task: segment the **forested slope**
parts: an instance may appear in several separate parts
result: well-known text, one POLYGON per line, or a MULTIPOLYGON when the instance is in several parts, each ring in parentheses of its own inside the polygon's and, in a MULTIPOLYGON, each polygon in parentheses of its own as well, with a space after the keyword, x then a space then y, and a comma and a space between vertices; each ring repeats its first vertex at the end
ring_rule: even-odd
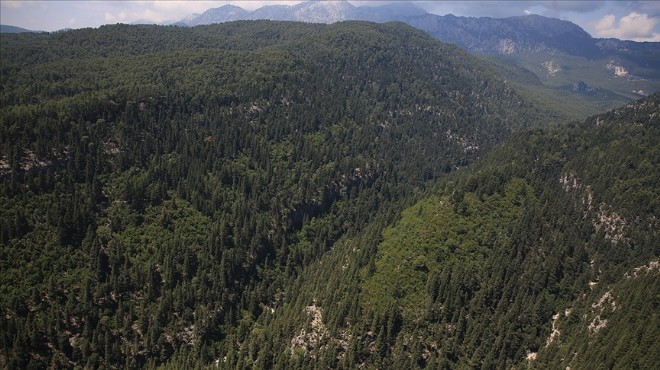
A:
MULTIPOLYGON (((425 34, 402 24, 343 23, 329 26, 265 21, 236 23, 190 28, 120 25, 50 34, 1 35, 0 162, 0 368, 77 367, 137 367, 170 363, 179 368, 216 363, 228 367, 307 365, 322 358, 293 344, 301 325, 316 313, 313 298, 334 318, 328 328, 336 334, 351 322, 357 325, 351 338, 384 317, 371 313, 370 303, 357 301, 356 288, 376 274, 363 270, 379 242, 382 229, 397 219, 399 212, 435 180, 475 160, 516 129, 550 121, 552 115, 529 104, 483 63, 457 48, 437 42, 425 34), (310 296, 310 275, 317 284, 333 284, 353 275, 350 285, 332 295, 310 296), (340 270, 318 269, 320 261, 350 247, 360 256, 347 256, 340 270)), ((340 361, 378 362, 367 348, 358 348, 351 357, 324 350, 323 365, 338 366, 340 361)), ((396 339, 399 326, 387 330, 387 343, 396 339)), ((383 357, 390 349, 379 347, 383 357)))
POLYGON ((658 323, 660 284, 660 246, 658 240, 660 137, 660 94, 613 111, 552 129, 532 129, 514 134, 485 158, 439 184, 437 189, 410 207, 383 232, 369 224, 357 237, 340 239, 331 253, 302 273, 294 304, 277 310, 257 323, 260 330, 252 333, 248 344, 258 360, 270 353, 288 353, 284 358, 301 367, 456 368, 625 368, 654 369, 659 362, 658 323))
POLYGON ((548 130, 532 130, 513 135, 480 162, 441 185, 437 192, 404 211, 399 221, 385 231, 376 256, 360 270, 360 306, 383 320, 362 330, 375 336, 362 336, 362 359, 398 369, 407 366, 499 368, 517 367, 590 369, 597 368, 655 368, 660 362, 657 349, 660 282, 658 231, 660 143, 660 95, 656 95, 579 123, 548 130))

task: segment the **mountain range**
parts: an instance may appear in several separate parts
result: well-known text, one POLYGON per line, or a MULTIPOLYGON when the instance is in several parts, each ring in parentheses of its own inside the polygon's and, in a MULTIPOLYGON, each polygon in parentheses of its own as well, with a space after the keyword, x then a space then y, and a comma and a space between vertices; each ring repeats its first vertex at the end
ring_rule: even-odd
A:
POLYGON ((471 52, 493 54, 507 54, 548 50, 559 51, 589 58, 597 58, 614 51, 635 54, 630 48, 640 47, 660 54, 660 43, 617 42, 612 39, 595 39, 580 27, 570 22, 536 15, 519 16, 499 19, 486 17, 477 18, 448 15, 443 16, 429 13, 414 4, 399 2, 376 6, 355 6, 347 1, 306 1, 293 6, 283 5, 274 5, 266 6, 250 11, 234 5, 226 5, 216 8, 212 8, 199 15, 189 17, 173 24, 191 26, 241 20, 267 19, 319 23, 331 23, 348 20, 363 20, 377 22, 402 21, 427 32, 442 41, 456 44, 471 52))
MULTIPOLYGON (((293 6, 281 5, 265 6, 250 12, 232 4, 210 9, 200 15, 192 16, 174 24, 185 26, 192 26, 240 20, 268 19, 320 23, 331 23, 348 20, 363 20, 377 22, 401 21, 424 31, 444 42, 455 44, 473 53, 490 59, 495 63, 522 69, 509 75, 514 79, 530 71, 538 78, 530 87, 545 100, 555 100, 557 104, 577 107, 568 109, 592 114, 605 109, 610 109, 633 99, 660 90, 660 43, 627 41, 594 38, 580 27, 570 22, 536 15, 529 15, 497 19, 486 17, 478 18, 431 14, 412 4, 401 2, 375 6, 355 6, 346 1, 306 1, 293 6), (573 86, 584 86, 580 90, 573 86)), ((529 81, 523 78, 522 84, 529 88, 529 81)), ((584 113, 576 113, 575 117, 584 117, 584 113)))
POLYGON ((15 26, 9 25, 0 25, 0 33, 14 33, 33 32, 37 32, 31 30, 15 26))
MULTIPOLYGON (((375 6, 355 6, 347 1, 306 1, 295 5, 269 5, 250 11, 234 5, 227 5, 209 9, 201 14, 193 14, 173 24, 180 26, 195 26, 241 20, 265 19, 317 23, 331 23, 349 20, 363 20, 375 22, 397 21, 406 23, 428 33, 439 40, 457 45, 494 63, 499 72, 508 77, 512 83, 526 90, 540 102, 562 106, 569 116, 579 119, 606 109, 611 109, 660 89, 660 42, 640 42, 594 38, 581 28, 571 22, 535 15, 529 15, 505 18, 443 16, 429 13, 413 4, 398 2, 375 6)), ((3 27, 10 32, 15 32, 16 28, 3 27)))
POLYGON ((253 20, 262 19, 296 21, 319 23, 331 23, 348 20, 364 20, 378 22, 390 21, 407 17, 428 14, 426 11, 412 4, 400 3, 394 3, 378 6, 361 6, 357 7, 346 1, 306 1, 293 6, 283 5, 275 5, 265 6, 252 11, 248 11, 234 5, 225 5, 221 7, 209 9, 200 15, 194 16, 176 23, 178 25, 193 26, 203 24, 217 23, 238 20, 253 20))

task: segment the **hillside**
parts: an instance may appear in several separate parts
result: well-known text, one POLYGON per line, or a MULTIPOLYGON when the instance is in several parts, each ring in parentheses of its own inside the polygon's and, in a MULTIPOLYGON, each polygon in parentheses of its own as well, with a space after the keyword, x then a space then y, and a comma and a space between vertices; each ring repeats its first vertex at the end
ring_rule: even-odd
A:
POLYGON ((657 167, 660 162, 660 95, 655 95, 585 121, 547 129, 534 129, 516 133, 480 161, 452 175, 386 225, 376 222, 365 226, 357 235, 340 239, 329 254, 304 270, 282 300, 274 300, 268 307, 274 309, 259 317, 247 338, 230 358, 238 368, 257 360, 257 364, 284 364, 283 368, 476 368, 491 369, 514 368, 625 368, 654 369, 659 362, 658 327, 660 280, 657 214, 660 210, 657 167))
POLYGON ((17 33, 30 32, 34 32, 34 31, 15 26, 9 25, 1 25, 0 23, 0 33, 17 33))
MULTIPOLYGON (((353 22, 325 25, 262 21, 248 21, 191 28, 119 25, 49 34, 0 34, 3 57, 0 63, 0 203, 0 368, 146 367, 169 364, 179 368, 215 363, 228 367, 287 365, 293 358, 272 335, 291 343, 290 331, 264 331, 262 324, 273 313, 299 304, 301 284, 328 252, 370 230, 375 235, 436 180, 476 160, 515 130, 552 121, 552 113, 527 102, 485 63, 404 24, 376 24, 353 22)), ((297 311, 286 324, 297 328, 308 316, 297 311)), ((355 247, 367 254, 379 237, 355 247)))
POLYGON ((500 368, 524 365, 527 358, 533 368, 631 368, 653 368, 657 364, 658 306, 651 298, 660 292, 657 264, 660 251, 657 244, 659 200, 656 166, 660 163, 658 120, 660 96, 656 95, 620 109, 590 118, 586 122, 550 130, 530 131, 515 135, 469 171, 458 175, 435 195, 422 201, 403 213, 401 220, 384 234, 374 269, 365 276, 363 304, 382 307, 389 302, 400 307, 402 318, 401 335, 411 328, 446 340, 434 353, 432 341, 420 343, 441 362, 485 368, 500 368), (401 296, 382 287, 400 287, 404 281, 410 284, 401 296), (425 319, 406 328, 406 321, 415 319, 417 314, 425 319), (399 283, 390 286, 385 281, 394 277, 399 283))
POLYGON ((268 5, 250 12, 233 5, 210 9, 200 15, 176 23, 186 26, 250 19, 290 20, 319 23, 330 23, 348 20, 363 20, 377 22, 400 21, 424 31, 441 41, 457 45, 470 52, 504 65, 506 69, 517 68, 537 76, 539 83, 529 84, 526 78, 516 79, 517 73, 509 76, 516 83, 539 102, 552 104, 567 111, 572 119, 583 119, 590 115, 613 108, 660 90, 660 42, 639 42, 594 38, 581 28, 571 22, 535 15, 500 18, 481 17, 477 18, 430 14, 411 3, 401 2, 355 6, 346 1, 307 1, 292 6, 280 5, 268 5))

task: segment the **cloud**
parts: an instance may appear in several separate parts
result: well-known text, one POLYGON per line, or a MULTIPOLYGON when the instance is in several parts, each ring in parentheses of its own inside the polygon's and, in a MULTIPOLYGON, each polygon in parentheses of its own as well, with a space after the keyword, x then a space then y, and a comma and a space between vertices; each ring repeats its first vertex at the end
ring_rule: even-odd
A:
POLYGON ((128 23, 138 21, 142 22, 165 23, 178 20, 190 14, 206 10, 208 8, 215 6, 216 2, 202 1, 109 1, 99 1, 94 3, 95 8, 103 10, 102 16, 105 22, 124 22, 128 23))
POLYGON ((620 1, 622 2, 617 2, 617 4, 628 9, 630 11, 641 13, 648 14, 654 17, 660 16, 660 2, 656 1, 620 1))
POLYGON ((594 22, 593 26, 595 34, 600 37, 608 37, 631 40, 638 41, 660 41, 660 33, 654 32, 654 28, 660 23, 660 19, 655 17, 650 17, 646 14, 632 12, 627 15, 622 17, 618 22, 613 14, 608 14, 594 22))

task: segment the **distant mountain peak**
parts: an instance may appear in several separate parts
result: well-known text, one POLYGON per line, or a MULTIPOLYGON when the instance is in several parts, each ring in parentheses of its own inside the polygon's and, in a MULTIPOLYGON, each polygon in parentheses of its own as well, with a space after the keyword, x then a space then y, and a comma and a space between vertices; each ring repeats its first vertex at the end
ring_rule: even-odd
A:
POLYGON ((563 33, 572 33, 580 36, 581 37, 586 37, 591 38, 591 35, 582 28, 576 24, 566 20, 551 18, 535 14, 529 14, 527 15, 504 18, 513 22, 518 23, 536 31, 556 34, 563 33))
POLYGON ((626 53, 636 45, 612 41, 602 43, 600 39, 595 39, 581 27, 569 21, 533 14, 503 18, 479 17, 463 17, 450 14, 442 16, 429 13, 412 3, 403 1, 382 3, 378 2, 372 5, 356 6, 345 0, 307 0, 294 5, 269 5, 250 11, 234 5, 226 5, 208 10, 199 16, 188 20, 182 20, 176 24, 192 26, 240 20, 252 20, 263 19, 320 23, 332 23, 348 20, 361 20, 375 22, 401 21, 428 33, 441 41, 455 44, 473 53, 502 55, 536 52, 560 52, 589 59, 598 58, 612 51, 626 53))
POLYGON ((188 19, 181 20, 178 24, 193 26, 207 24, 218 23, 222 23, 235 20, 243 19, 249 12, 238 6, 229 4, 216 8, 212 8, 195 17, 188 19))
POLYGON ((295 20, 299 20, 316 23, 332 23, 349 19, 351 14, 355 9, 356 7, 346 1, 318 1, 306 1, 292 7, 295 20))
POLYGON ((310 22, 315 23, 333 23, 346 20, 363 20, 381 22, 400 20, 404 17, 428 14, 425 10, 411 3, 403 1, 374 6, 355 6, 346 0, 309 0, 293 5, 269 5, 250 11, 234 5, 226 5, 208 10, 199 16, 191 19, 183 19, 177 24, 192 26, 204 24, 221 23, 230 21, 250 19, 252 20, 263 19, 310 22))
POLYGON ((0 25, 0 33, 18 33, 31 32, 35 32, 35 31, 15 26, 9 25, 0 25))

